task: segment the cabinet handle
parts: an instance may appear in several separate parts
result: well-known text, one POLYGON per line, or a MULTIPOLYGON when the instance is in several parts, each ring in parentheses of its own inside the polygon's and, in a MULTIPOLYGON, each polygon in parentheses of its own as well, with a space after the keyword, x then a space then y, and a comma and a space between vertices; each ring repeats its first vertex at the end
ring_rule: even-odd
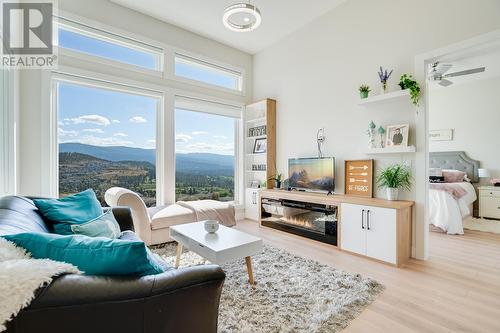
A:
POLYGON ((257 204, 256 199, 256 192, 253 192, 252 202, 253 204, 257 204))
POLYGON ((361 223, 362 221, 361 226, 362 224, 362 229, 365 229, 364 222, 365 211, 363 208, 362 213, 362 218, 361 223))
POLYGON ((370 230, 370 222, 371 212, 372 211, 368 210, 366 215, 367 217, 367 230, 370 230))

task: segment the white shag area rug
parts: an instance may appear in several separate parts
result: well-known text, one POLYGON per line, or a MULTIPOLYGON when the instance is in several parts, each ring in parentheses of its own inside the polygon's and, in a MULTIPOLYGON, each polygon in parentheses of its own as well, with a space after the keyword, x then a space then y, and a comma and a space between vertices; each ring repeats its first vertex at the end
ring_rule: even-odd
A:
POLYGON ((66 273, 81 273, 75 266, 66 263, 53 261, 48 259, 31 259, 31 255, 23 249, 18 247, 13 243, 6 240, 0 237, 0 332, 6 330, 6 323, 16 316, 21 310, 30 304, 34 297, 37 289, 51 283, 54 277, 66 273))
MULTIPOLYGON (((219 315, 219 332, 242 332, 246 333, 263 332, 308 332, 338 332, 344 328, 371 303, 383 289, 382 285, 375 281, 356 274, 352 274, 293 255, 284 250, 265 245, 263 253, 252 257, 256 285, 252 287, 249 283, 244 259, 220 266, 227 273, 222 293, 219 315)), ((150 248, 173 265, 175 258, 176 243, 168 243, 150 248)), ((193 252, 185 251, 181 257, 180 268, 205 263, 204 259, 193 252)))
POLYGON ((470 218, 464 220, 464 229, 493 233, 498 234, 500 234, 500 221, 498 220, 494 220, 478 218, 470 218))

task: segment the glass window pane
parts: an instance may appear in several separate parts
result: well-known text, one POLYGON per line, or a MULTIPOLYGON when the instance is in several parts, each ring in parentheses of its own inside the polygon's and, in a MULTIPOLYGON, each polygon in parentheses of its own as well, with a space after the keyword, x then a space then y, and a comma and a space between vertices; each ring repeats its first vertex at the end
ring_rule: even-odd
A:
POLYGON ((241 91, 241 81, 242 77, 241 73, 237 73, 229 70, 226 70, 215 65, 211 66, 210 64, 199 62, 183 57, 177 55, 175 59, 175 75, 194 80, 229 89, 241 91))
POLYGON ((176 200, 189 200, 210 199, 224 201, 233 201, 235 190, 235 122, 234 118, 199 112, 176 109, 175 117, 176 163, 176 200))
POLYGON ((159 101, 157 98, 74 84, 57 83, 58 107, 59 169, 59 193, 61 197, 91 188, 95 191, 100 201, 104 204, 104 194, 107 189, 114 186, 124 187, 140 194, 148 207, 156 204, 156 114, 159 101))

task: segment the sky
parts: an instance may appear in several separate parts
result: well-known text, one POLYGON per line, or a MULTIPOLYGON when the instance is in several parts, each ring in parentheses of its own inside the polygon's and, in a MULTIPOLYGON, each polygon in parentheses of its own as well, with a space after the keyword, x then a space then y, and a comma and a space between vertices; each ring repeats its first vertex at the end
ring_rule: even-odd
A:
MULTIPOLYGON (((58 123, 59 143, 74 142, 100 146, 125 146, 155 149, 157 99, 155 98, 66 83, 59 83, 58 98, 58 123)), ((175 113, 176 151, 180 153, 202 152, 229 155, 234 155, 234 119, 221 116, 177 109, 175 113)), ((68 48, 148 68, 154 69, 156 61, 154 56, 110 43, 60 29, 59 34, 59 45, 68 48)), ((230 87, 235 81, 207 69, 189 66, 181 62, 176 65, 176 75, 183 76, 221 86, 230 87)))

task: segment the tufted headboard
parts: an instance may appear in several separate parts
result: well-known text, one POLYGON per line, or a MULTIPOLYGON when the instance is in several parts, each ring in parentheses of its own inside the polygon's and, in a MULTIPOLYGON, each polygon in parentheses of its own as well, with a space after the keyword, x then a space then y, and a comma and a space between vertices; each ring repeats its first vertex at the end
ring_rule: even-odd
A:
POLYGON ((452 152, 430 152, 429 165, 430 168, 452 169, 466 172, 469 179, 474 183, 480 182, 479 181, 478 171, 479 167, 479 161, 471 159, 462 151, 456 151, 452 152))

